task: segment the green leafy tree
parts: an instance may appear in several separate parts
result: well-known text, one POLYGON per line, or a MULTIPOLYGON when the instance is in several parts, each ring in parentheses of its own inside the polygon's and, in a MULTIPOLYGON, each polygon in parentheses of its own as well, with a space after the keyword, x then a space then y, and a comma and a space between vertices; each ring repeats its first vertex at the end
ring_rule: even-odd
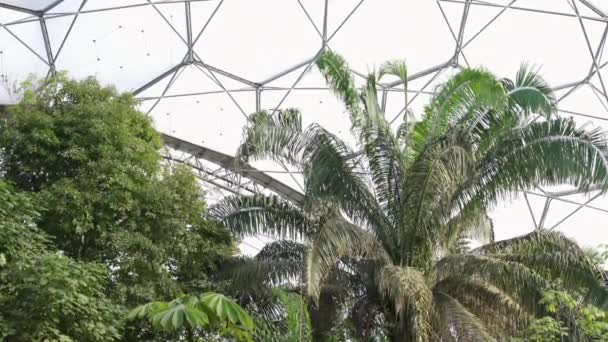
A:
MULTIPOLYGON (((308 294, 317 302, 328 289, 342 287, 331 279, 341 271, 356 276, 362 284, 354 295, 351 313, 360 307, 369 313, 367 320, 382 319, 391 341, 486 341, 507 331, 513 333, 530 315, 537 314, 538 303, 554 278, 559 278, 565 288, 583 292, 589 303, 605 303, 607 292, 599 278, 599 267, 582 249, 559 233, 542 229, 510 240, 494 242, 492 228, 487 212, 498 200, 514 197, 517 191, 540 185, 572 184, 584 192, 592 186, 608 187, 605 137, 600 131, 578 128, 572 120, 554 117, 556 102, 550 89, 541 77, 523 66, 514 80, 499 80, 483 69, 465 69, 441 86, 417 122, 406 111, 403 122, 395 133, 383 113, 378 98, 378 83, 390 76, 405 84, 404 97, 407 104, 407 69, 403 63, 386 63, 377 74, 371 74, 362 90, 357 89, 345 61, 333 52, 328 51, 320 56, 317 65, 348 110, 357 144, 356 150, 319 125, 304 127, 298 110, 285 110, 272 114, 260 111, 251 117, 239 154, 242 160, 270 159, 295 168, 304 178, 305 203, 300 207, 278 197, 261 195, 227 198, 213 208, 214 215, 239 236, 263 234, 282 239, 303 239, 310 247, 306 249, 306 285, 308 294), (485 246, 470 251, 463 247, 462 240, 471 238, 487 242, 485 246), (541 114, 541 119, 530 120, 532 114, 541 114)), ((299 270, 277 270, 260 276, 283 276, 284 281, 299 270)), ((248 273, 273 266, 267 264, 258 268, 250 267, 248 273)))
POLYGON ((517 342, 521 341, 538 342, 562 342, 568 335, 567 330, 560 322, 553 318, 549 317, 543 317, 538 319, 533 320, 527 328, 523 338, 513 338, 509 341, 517 342))
POLYGON ((53 251, 49 238, 35 225, 40 216, 31 194, 18 192, 11 186, 0 180, 0 255, 2 259, 0 266, 0 339, 12 341, 115 341, 120 337, 122 311, 119 306, 113 305, 104 293, 104 285, 107 281, 107 270, 103 265, 88 263, 76 262, 53 251))
POLYGON ((104 285, 107 281, 107 270, 103 265, 76 262, 58 253, 44 253, 25 260, 9 262, 0 270, 0 333, 8 341, 116 341, 120 339, 123 310, 108 299, 104 293, 104 285))
MULTIPOLYGON (((13 184, 20 193, 3 199, 0 253, 6 296, 1 297, 7 308, 12 305, 17 309, 3 316, 7 331, 30 331, 39 335, 10 335, 13 340, 59 339, 81 341, 111 340, 123 331, 122 309, 158 298, 170 298, 184 291, 206 291, 213 285, 209 276, 225 258, 232 255, 235 248, 228 233, 221 227, 205 219, 206 206, 194 175, 184 166, 169 167, 162 162, 159 152, 161 141, 149 118, 136 110, 136 104, 131 95, 118 93, 114 88, 101 87, 93 78, 75 82, 62 75, 43 83, 26 85, 22 101, 2 112, 0 128, 0 166, 4 179, 13 184), (48 297, 57 300, 43 303, 24 301, 27 292, 38 301, 48 297), (42 284, 57 284, 51 292, 42 284), (49 272, 33 272, 36 266, 49 272), (56 248, 65 256, 55 256, 56 248), (26 270, 34 274, 25 278, 26 270)), ((145 327, 129 325, 122 338, 126 340, 153 339, 155 334, 145 327)), ((11 187, 0 182, 0 197, 11 187)))
POLYGON ((604 341, 608 340, 608 312, 597 307, 585 304, 581 299, 576 299, 571 295, 563 291, 555 290, 551 290, 544 293, 543 297, 540 303, 545 311, 546 316, 533 320, 525 330, 513 341, 555 341, 559 342, 564 341, 604 341))
POLYGON ((138 306, 129 313, 128 318, 130 320, 146 318, 150 321, 154 328, 164 332, 177 334, 178 341, 180 335, 184 335, 187 341, 199 341, 210 334, 217 334, 221 336, 232 337, 240 341, 252 341, 251 334, 254 329, 254 322, 247 312, 231 299, 221 294, 209 292, 199 296, 183 295, 169 302, 157 301, 138 306))
POLYGON ((115 302, 130 306, 158 298, 171 298, 183 291, 200 291, 208 289, 211 281, 208 276, 220 262, 235 251, 229 235, 223 228, 209 222, 205 217, 206 206, 194 175, 185 167, 164 167, 158 150, 162 147, 160 136, 154 129, 149 118, 136 109, 136 102, 130 94, 122 94, 110 87, 102 87, 92 78, 77 82, 61 75, 40 84, 26 85, 22 100, 3 115, 0 125, 0 167, 6 180, 14 183, 18 189, 34 193, 41 207, 38 227, 48 234, 58 249, 73 260, 106 264, 111 271, 108 289, 115 302))
POLYGON ((49 240, 37 227, 36 222, 39 218, 40 214, 36 207, 35 202, 28 193, 19 193, 10 185, 3 181, 0 181, 0 217, 0 254, 2 257, 3 265, 10 262, 33 257, 41 253, 45 252, 49 244, 49 240))

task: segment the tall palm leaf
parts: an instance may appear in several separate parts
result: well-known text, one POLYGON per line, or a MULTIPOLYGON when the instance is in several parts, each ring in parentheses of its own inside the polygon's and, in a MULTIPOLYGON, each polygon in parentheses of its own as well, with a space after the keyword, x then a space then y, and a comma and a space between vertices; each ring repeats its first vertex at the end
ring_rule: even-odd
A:
POLYGON ((303 128, 298 110, 281 111, 274 115, 265 112, 257 113, 245 130, 245 139, 238 153, 244 159, 269 159, 289 164, 303 173, 306 204, 301 208, 269 198, 251 204, 248 199, 227 199, 211 210, 225 224, 239 234, 264 232, 282 238, 298 236, 308 244, 306 286, 312 299, 318 299, 336 269, 359 275, 359 265, 366 265, 373 280, 360 293, 383 312, 392 339, 396 341, 419 341, 486 340, 514 329, 536 312, 541 293, 559 279, 563 287, 585 293, 591 303, 604 303, 607 299, 597 263, 586 257, 584 251, 560 234, 541 229, 526 236, 507 241, 494 242, 492 228, 487 212, 499 200, 516 196, 517 192, 539 185, 571 184, 583 191, 598 186, 605 191, 608 187, 607 145, 603 133, 578 128, 573 121, 555 117, 556 105, 555 98, 543 78, 523 65, 514 81, 498 79, 483 69, 465 69, 440 87, 418 122, 408 122, 407 114, 401 129, 394 133, 381 110, 377 98, 377 79, 390 74, 407 82, 407 68, 401 63, 388 63, 376 74, 370 74, 363 89, 357 89, 344 58, 329 51, 320 56, 317 65, 333 90, 345 102, 359 146, 352 148, 318 125, 303 128), (469 237, 490 243, 476 250, 463 252, 461 242, 469 237), (544 116, 542 120, 528 120, 534 114, 544 116))

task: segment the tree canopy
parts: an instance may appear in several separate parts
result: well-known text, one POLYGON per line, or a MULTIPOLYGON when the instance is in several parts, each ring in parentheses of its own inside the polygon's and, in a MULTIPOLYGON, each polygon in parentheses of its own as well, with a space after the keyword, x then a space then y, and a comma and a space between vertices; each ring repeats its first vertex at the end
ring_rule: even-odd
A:
POLYGON ((168 164, 161 156, 162 143, 149 118, 136 109, 136 102, 130 94, 120 93, 110 87, 103 87, 93 78, 76 81, 60 75, 44 82, 25 85, 22 100, 2 114, 0 126, 0 169, 4 178, 0 186, 0 195, 5 196, 0 212, 3 216, 0 252, 5 264, 2 268, 3 303, 16 307, 22 316, 3 314, 3 321, 16 335, 11 339, 26 340, 40 338, 58 339, 53 332, 76 341, 112 340, 109 335, 129 339, 132 333, 124 328, 124 310, 152 300, 173 298, 184 291, 207 291, 213 286, 210 277, 222 262, 235 252, 235 246, 228 231, 206 219, 206 205, 196 179, 188 167, 168 164), (79 331, 80 327, 96 327, 110 319, 112 329, 79 331), (26 324, 49 326, 35 338, 26 324), (28 302, 24 296, 30 296, 34 302, 28 302), (55 297, 57 301, 43 302, 55 297))

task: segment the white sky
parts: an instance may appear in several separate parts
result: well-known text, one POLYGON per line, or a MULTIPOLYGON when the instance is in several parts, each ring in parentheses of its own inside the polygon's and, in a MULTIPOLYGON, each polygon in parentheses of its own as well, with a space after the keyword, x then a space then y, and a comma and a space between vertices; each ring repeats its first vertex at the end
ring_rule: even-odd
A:
MULTIPOLYGON (((242 127, 248 114, 256 110, 256 91, 247 81, 259 83, 313 57, 321 47, 325 0, 192 0, 191 7, 193 38, 202 33, 194 46, 195 56, 211 68, 192 65, 181 68, 162 100, 155 105, 158 96, 162 95, 171 78, 171 74, 139 95, 143 99, 142 110, 149 111, 160 131, 233 155, 241 139, 242 127), (218 68, 246 81, 222 76, 218 68)), ((181 62, 188 49, 183 41, 187 36, 184 1, 153 1, 154 7, 143 0, 89 0, 75 18, 82 0, 66 0, 46 13, 46 24, 57 69, 66 70, 76 79, 93 74, 102 82, 126 91, 134 90, 181 62), (129 8, 98 11, 121 6, 129 8), (64 41, 73 20, 74 26, 64 41)), ((473 2, 469 9, 462 42, 464 47, 458 63, 463 66, 484 66, 498 75, 512 77, 522 61, 539 66, 546 79, 556 87, 583 80, 593 68, 592 50, 600 67, 608 60, 600 46, 607 24, 608 2, 601 0, 586 1, 596 6, 596 12, 578 0, 488 0, 473 2)), ((327 33, 329 47, 345 56, 354 70, 364 74, 390 59, 406 59, 411 75, 447 62, 454 53, 464 8, 462 0, 328 0, 327 33)), ((303 111, 306 123, 318 122, 351 142, 347 117, 341 104, 327 90, 319 72, 301 67, 265 85, 260 97, 261 108, 296 107, 303 111)), ((31 74, 44 77, 48 72, 47 57, 40 22, 30 14, 0 8, 0 80, 0 102, 16 101, 16 96, 5 89, 31 74)), ((589 116, 574 116, 579 122, 606 128, 608 117, 608 103, 602 83, 608 80, 608 67, 588 79, 588 83, 559 90, 561 114, 581 113, 589 116)), ((593 246, 608 242, 608 197, 599 197, 575 213, 557 227, 584 245, 593 246)), ((521 197, 499 204, 492 214, 498 239, 511 237, 533 230, 534 224, 525 201, 521 197)), ((588 200, 589 196, 573 195, 551 202, 545 227, 553 226, 588 200)), ((410 89, 431 91, 455 70, 448 68, 410 82, 410 89)), ((389 91, 385 114, 392 119, 403 107, 402 94, 389 91)), ((55 1, 0 0, 4 4, 39 10, 55 1)), ((545 204, 545 198, 531 193, 528 198, 537 222, 545 204)), ((409 107, 418 114, 431 95, 420 93, 409 107)), ((272 174, 282 181, 297 187, 287 174, 272 174)), ((280 170, 270 163, 258 163, 262 170, 280 170)), ((258 248, 263 244, 258 238, 246 242, 258 248)), ((253 253, 256 249, 243 244, 243 253, 253 253)), ((210 201, 217 199, 218 193, 209 193, 210 201)))

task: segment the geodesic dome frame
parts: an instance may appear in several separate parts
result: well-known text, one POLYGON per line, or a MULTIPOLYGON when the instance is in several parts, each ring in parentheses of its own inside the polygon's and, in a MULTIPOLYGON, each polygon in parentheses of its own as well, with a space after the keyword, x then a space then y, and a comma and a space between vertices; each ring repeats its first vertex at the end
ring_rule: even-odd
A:
MULTIPOLYGON (((240 139, 240 129, 251 112, 286 107, 300 107, 305 117, 330 128, 349 141, 347 120, 340 103, 335 99, 314 67, 315 59, 323 49, 333 49, 345 56, 361 83, 365 74, 386 59, 407 58, 410 72, 407 104, 403 102, 404 86, 398 81, 381 83, 382 108, 394 123, 408 108, 419 113, 437 85, 463 67, 483 65, 500 76, 512 76, 519 63, 527 61, 542 66, 558 97, 561 115, 571 116, 578 121, 604 127, 608 118, 608 99, 605 81, 608 61, 603 54, 608 30, 608 5, 586 0, 268 0, 249 1, 229 0, 183 0, 163 1, 141 0, 0 0, 0 74, 6 90, 0 93, 0 102, 15 101, 11 87, 32 72, 44 77, 65 69, 76 78, 94 74, 104 83, 115 84, 120 90, 131 91, 141 100, 141 109, 152 116, 167 142, 167 160, 189 164, 218 195, 274 191, 296 202, 300 202, 299 176, 295 171, 267 163, 257 163, 235 171, 232 156, 240 139)), ((547 189, 538 188, 522 194, 516 213, 526 213, 528 227, 558 228, 580 216, 596 215, 589 221, 597 221, 608 213, 608 204, 596 190, 584 196, 569 188, 547 189)), ((587 222, 578 220, 569 230, 587 222)))

